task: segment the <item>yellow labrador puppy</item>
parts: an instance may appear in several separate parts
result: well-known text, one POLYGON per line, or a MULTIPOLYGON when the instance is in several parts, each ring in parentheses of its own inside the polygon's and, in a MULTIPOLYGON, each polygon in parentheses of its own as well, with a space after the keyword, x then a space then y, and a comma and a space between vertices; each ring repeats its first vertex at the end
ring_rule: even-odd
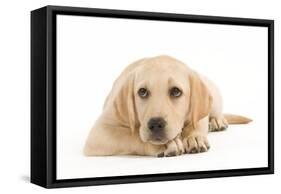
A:
POLYGON ((208 131, 218 131, 226 129, 229 124, 245 124, 252 121, 245 117, 234 115, 226 115, 222 113, 222 99, 218 90, 214 84, 206 78, 200 75, 188 67, 180 61, 168 56, 158 56, 151 58, 145 58, 137 61, 127 67, 115 82, 112 89, 105 102, 102 114, 93 127, 90 132, 84 148, 84 154, 88 156, 122 155, 126 154, 137 155, 145 155, 162 157, 179 155, 185 153, 197 153, 207 151, 210 147, 207 137, 208 131))

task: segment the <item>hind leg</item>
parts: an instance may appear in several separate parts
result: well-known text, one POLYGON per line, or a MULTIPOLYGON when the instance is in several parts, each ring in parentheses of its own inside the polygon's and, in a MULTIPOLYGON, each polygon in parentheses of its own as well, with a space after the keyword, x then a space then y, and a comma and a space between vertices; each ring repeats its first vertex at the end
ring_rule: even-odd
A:
POLYGON ((228 126, 228 124, 226 120, 226 119, 223 118, 223 116, 221 117, 210 117, 209 122, 209 132, 220 131, 226 130, 228 126))
POLYGON ((224 117, 222 111, 222 99, 220 95, 218 90, 216 90, 214 91, 217 93, 213 94, 213 103, 209 119, 209 130, 210 132, 217 131, 222 131, 228 128, 228 123, 226 119, 224 117))
POLYGON ((228 123, 226 119, 224 117, 222 111, 222 99, 217 89, 217 93, 215 95, 214 93, 212 109, 210 114, 209 121, 209 130, 210 132, 217 131, 222 131, 228 128, 228 123))
POLYGON ((215 84, 211 81, 205 78, 202 79, 208 88, 213 99, 212 107, 211 110, 209 118, 209 131, 220 131, 224 130, 228 127, 228 123, 226 119, 224 118, 223 113, 223 101, 219 90, 215 84))

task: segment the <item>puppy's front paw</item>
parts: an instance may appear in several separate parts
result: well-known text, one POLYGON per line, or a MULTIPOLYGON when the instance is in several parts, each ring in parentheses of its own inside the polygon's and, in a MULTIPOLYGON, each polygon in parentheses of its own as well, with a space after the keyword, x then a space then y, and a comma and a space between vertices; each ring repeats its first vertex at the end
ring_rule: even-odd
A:
POLYGON ((205 152, 209 150, 210 146, 206 136, 202 135, 190 135, 182 140, 184 141, 183 142, 186 153, 196 153, 205 152))
POLYGON ((180 155, 184 153, 184 147, 181 139, 179 136, 177 137, 173 140, 167 143, 166 145, 166 149, 162 152, 157 155, 157 157, 168 157, 180 155))

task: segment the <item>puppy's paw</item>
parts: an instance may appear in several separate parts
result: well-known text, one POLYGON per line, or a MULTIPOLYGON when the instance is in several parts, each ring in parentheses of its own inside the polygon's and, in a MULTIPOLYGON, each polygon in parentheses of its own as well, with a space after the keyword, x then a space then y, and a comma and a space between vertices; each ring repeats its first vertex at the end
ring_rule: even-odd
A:
POLYGON ((227 120, 222 117, 221 118, 217 117, 211 117, 209 123, 209 131, 211 132, 218 131, 222 131, 227 129, 228 125, 228 124, 227 120))
POLYGON ((157 153, 157 157, 170 157, 174 156, 181 155, 184 153, 184 147, 182 141, 180 137, 176 137, 175 139, 171 141, 166 144, 166 149, 162 152, 158 154, 157 153))
POLYGON ((202 135, 190 135, 182 140, 184 141, 183 142, 186 153, 196 153, 205 152, 209 150, 210 146, 206 136, 202 135))

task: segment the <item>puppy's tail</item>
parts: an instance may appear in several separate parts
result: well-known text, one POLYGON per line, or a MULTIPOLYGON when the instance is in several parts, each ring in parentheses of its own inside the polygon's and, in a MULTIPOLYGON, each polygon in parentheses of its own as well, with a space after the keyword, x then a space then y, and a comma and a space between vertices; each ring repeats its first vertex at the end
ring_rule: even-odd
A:
POLYGON ((252 119, 242 116, 238 115, 230 114, 224 114, 224 118, 227 120, 228 124, 246 124, 252 121, 252 119))

